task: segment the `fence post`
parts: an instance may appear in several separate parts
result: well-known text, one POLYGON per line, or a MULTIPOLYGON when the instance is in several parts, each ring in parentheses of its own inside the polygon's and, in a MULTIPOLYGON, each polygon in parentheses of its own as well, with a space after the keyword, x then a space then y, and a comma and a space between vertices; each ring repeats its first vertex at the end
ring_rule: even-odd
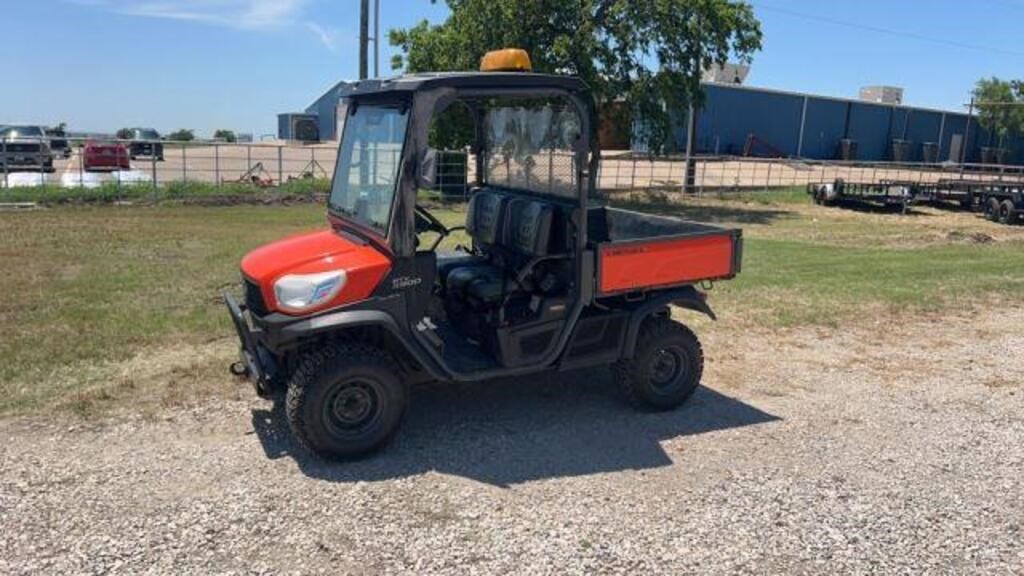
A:
POLYGON ((220 169, 219 144, 215 142, 214 146, 215 166, 215 184, 217 188, 220 188, 221 184, 220 169))
POLYGON ((153 200, 156 201, 157 197, 157 164, 156 143, 152 144, 153 150, 152 148, 150 157, 151 161, 151 174, 152 180, 153 200))
POLYGON ((186 146, 183 141, 181 145, 182 157, 182 172, 183 182, 187 182, 187 159, 186 146))
POLYGON ((764 191, 768 192, 770 185, 771 174, 773 162, 771 161, 767 162, 768 167, 766 181, 764 191))
POLYGON ((79 178, 79 187, 84 190, 84 147, 85 143, 84 141, 80 143, 78 154, 79 178))
POLYGON ((283 182, 283 146, 278 145, 277 150, 278 176, 278 185, 280 186, 283 182))
POLYGON ((11 194, 10 190, 8 174, 9 170, 8 167, 7 144, 7 137, 5 136, 2 140, 2 147, 4 162, 4 181, 5 193, 9 198, 11 194))

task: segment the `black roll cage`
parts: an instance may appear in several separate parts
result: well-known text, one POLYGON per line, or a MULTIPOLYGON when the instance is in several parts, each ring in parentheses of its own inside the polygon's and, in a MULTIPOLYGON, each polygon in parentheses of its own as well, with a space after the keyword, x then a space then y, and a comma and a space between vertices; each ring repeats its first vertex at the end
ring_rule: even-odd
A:
MULTIPOLYGON (((585 249, 586 243, 588 197, 593 196, 599 158, 596 136, 593 130, 596 114, 587 85, 577 78, 533 73, 485 73, 481 72, 410 75, 387 80, 373 80, 356 83, 342 92, 341 97, 347 100, 349 113, 353 113, 362 105, 407 106, 410 112, 400 162, 397 189, 392 203, 390 223, 385 240, 394 258, 413 258, 416 252, 415 207, 422 162, 429 150, 428 136, 432 120, 457 102, 465 102, 474 113, 476 128, 473 149, 476 154, 478 185, 485 172, 482 168, 483 133, 480 129, 479 106, 473 106, 471 102, 491 98, 563 98, 573 106, 580 121, 580 134, 574 145, 576 193, 575 198, 558 197, 559 202, 573 204, 574 222, 577 229, 575 252, 579 254, 585 249)), ((366 232, 355 225, 354 231, 366 232)))

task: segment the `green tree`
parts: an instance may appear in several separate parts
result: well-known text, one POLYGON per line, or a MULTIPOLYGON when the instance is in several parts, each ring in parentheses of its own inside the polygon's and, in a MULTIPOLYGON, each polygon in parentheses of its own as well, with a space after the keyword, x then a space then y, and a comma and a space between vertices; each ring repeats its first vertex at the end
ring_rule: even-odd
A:
POLYGON ((167 135, 167 139, 171 141, 191 141, 195 140, 195 135, 193 130, 189 129, 179 129, 167 135))
POLYGON ((237 137, 234 131, 224 129, 217 129, 214 133, 213 138, 216 139, 222 140, 229 143, 233 143, 237 142, 237 137))
POLYGON ((997 137, 999 147, 1004 146, 1007 140, 1024 134, 1024 81, 1006 81, 993 77, 979 80, 976 85, 973 95, 977 105, 979 122, 983 128, 997 137))
POLYGON ((486 51, 507 47, 518 47, 529 51, 535 71, 576 75, 588 82, 600 106, 623 97, 642 118, 643 135, 656 150, 664 146, 672 130, 668 110, 684 110, 689 103, 699 105, 704 101, 700 83, 703 70, 732 58, 747 63, 761 46, 761 27, 748 2, 729 0, 446 0, 451 13, 443 23, 434 26, 425 21, 407 29, 390 30, 390 43, 402 52, 392 58, 392 68, 415 72, 476 69, 486 51))

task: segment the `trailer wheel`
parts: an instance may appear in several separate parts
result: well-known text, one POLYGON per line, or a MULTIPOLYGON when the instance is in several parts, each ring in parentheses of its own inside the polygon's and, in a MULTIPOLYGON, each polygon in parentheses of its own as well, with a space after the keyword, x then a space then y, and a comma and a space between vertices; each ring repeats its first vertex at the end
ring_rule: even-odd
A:
POLYGON ((651 317, 641 326, 634 357, 620 360, 613 365, 613 373, 627 401, 639 408, 654 411, 669 410, 682 404, 693 394, 700 382, 703 369, 703 352, 699 341, 689 328, 666 317, 651 317))
POLYGON ((363 344, 333 343, 307 355, 300 363, 289 384, 286 400, 286 413, 289 424, 297 440, 311 451, 325 458, 350 458, 364 455, 381 447, 389 441, 398 427, 407 402, 406 385, 394 368, 395 362, 380 349, 363 344))
POLYGON ((998 219, 1000 223, 1011 225, 1016 223, 1018 216, 1015 206, 1011 200, 1004 200, 1000 206, 998 219))
POLYGON ((985 205, 985 217, 993 222, 997 222, 999 218, 1000 206, 1000 202, 995 198, 989 198, 985 205))

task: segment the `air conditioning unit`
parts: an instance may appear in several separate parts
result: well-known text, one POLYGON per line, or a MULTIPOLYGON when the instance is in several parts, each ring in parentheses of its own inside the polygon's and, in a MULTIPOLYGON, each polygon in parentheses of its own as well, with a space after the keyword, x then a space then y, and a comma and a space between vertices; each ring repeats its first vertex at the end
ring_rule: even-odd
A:
POLYGON ((284 140, 291 140, 309 143, 320 141, 318 116, 314 114, 300 113, 287 113, 278 115, 279 124, 278 129, 278 138, 284 140))

